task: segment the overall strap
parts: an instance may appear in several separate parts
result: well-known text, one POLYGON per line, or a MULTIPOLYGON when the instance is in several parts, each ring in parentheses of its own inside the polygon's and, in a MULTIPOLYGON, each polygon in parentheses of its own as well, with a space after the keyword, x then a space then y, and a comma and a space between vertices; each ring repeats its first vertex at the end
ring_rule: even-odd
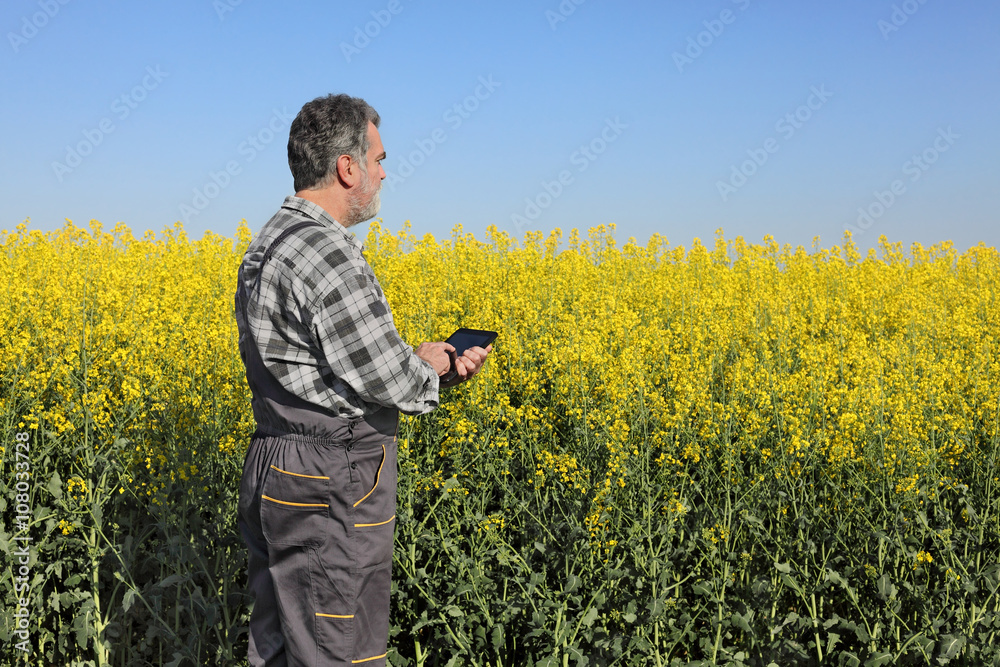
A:
MULTIPOLYGON (((264 363, 248 320, 250 292, 243 280, 244 267, 241 263, 238 272, 238 287, 235 297, 235 315, 240 333, 238 342, 240 354, 246 369, 247 381, 251 391, 251 403, 259 432, 302 432, 290 428, 289 424, 299 424, 305 420, 311 424, 318 419, 327 425, 328 429, 335 429, 340 418, 330 410, 309 402, 287 390, 275 377, 264 363)), ((256 281, 258 289, 265 262, 272 256, 274 248, 286 237, 307 226, 323 226, 317 222, 308 220, 299 222, 282 231, 269 246, 260 265, 256 281)))
POLYGON ((257 274, 256 285, 258 288, 262 275, 264 266, 273 254, 274 248, 283 240, 288 236, 306 227, 313 226, 323 226, 319 223, 311 220, 305 220, 294 224, 281 232, 277 238, 272 242, 266 250, 263 257, 257 274))

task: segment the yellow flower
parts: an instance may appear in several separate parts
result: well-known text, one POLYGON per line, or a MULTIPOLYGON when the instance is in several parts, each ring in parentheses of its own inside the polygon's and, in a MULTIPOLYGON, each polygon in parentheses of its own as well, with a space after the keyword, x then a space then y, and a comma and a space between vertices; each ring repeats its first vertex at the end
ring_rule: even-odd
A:
MULTIPOLYGON (((858 510, 864 487, 893 489, 901 506, 919 511, 982 480, 955 479, 1000 433, 995 407, 1000 403, 1000 348, 997 344, 1000 254, 982 244, 961 253, 947 243, 904 250, 884 239, 863 255, 848 234, 838 246, 793 248, 768 237, 758 244, 717 234, 707 245, 697 238, 686 248, 655 234, 646 244, 615 241, 613 226, 525 234, 522 240, 492 226, 481 240, 457 226, 447 240, 372 224, 363 245, 407 344, 444 339, 460 325, 499 331, 492 356, 476 380, 444 393, 435 414, 402 419, 398 452, 409 490, 460 505, 482 485, 544 495, 570 492, 583 506, 584 524, 594 556, 607 556, 640 504, 669 529, 683 530, 686 515, 704 512, 684 495, 694 479, 762 494, 821 479, 848 491, 839 499, 810 486, 815 511, 835 513, 858 510)), ((238 265, 253 235, 244 221, 231 239, 209 233, 193 240, 180 224, 136 237, 121 223, 106 231, 97 221, 80 228, 70 221, 57 231, 40 233, 23 224, 0 235, 0 281, 8 288, 0 308, 0 373, 14 390, 0 399, 0 412, 35 440, 51 436, 71 447, 109 448, 122 437, 131 443, 124 458, 135 492, 160 503, 172 485, 208 493, 220 463, 238 466, 255 426, 231 309, 238 265), (178 436, 191 459, 176 461, 178 436)), ((61 471, 66 495, 77 502, 100 494, 89 481, 61 471)), ((702 536, 713 547, 731 540, 738 529, 715 523, 702 536)), ((494 535, 504 526, 488 518, 479 528, 494 535)), ((789 505, 779 505, 770 518, 788 521, 789 505)), ((912 560, 917 567, 934 561, 922 550, 912 560)), ((977 520, 963 508, 962 522, 977 520)))

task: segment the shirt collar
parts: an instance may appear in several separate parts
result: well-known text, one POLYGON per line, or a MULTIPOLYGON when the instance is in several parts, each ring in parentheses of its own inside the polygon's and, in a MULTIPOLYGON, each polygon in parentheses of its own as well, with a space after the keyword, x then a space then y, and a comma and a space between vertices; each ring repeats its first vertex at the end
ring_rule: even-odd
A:
POLYGON ((296 211, 328 228, 331 228, 341 233, 348 242, 360 250, 364 249, 359 240, 320 206, 308 200, 291 195, 286 197, 281 207, 296 211))

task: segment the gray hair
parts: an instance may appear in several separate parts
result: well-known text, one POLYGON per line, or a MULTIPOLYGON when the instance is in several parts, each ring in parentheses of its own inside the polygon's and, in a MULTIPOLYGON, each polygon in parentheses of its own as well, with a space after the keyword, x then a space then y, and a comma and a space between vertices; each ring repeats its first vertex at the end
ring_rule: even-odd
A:
POLYGON ((291 124, 287 149, 289 166, 293 176, 295 191, 321 188, 329 184, 335 178, 337 161, 340 156, 346 154, 359 163, 363 173, 367 174, 366 158, 370 145, 368 138, 368 122, 372 123, 377 128, 380 123, 380 115, 362 99, 340 94, 317 98, 305 104, 291 124))

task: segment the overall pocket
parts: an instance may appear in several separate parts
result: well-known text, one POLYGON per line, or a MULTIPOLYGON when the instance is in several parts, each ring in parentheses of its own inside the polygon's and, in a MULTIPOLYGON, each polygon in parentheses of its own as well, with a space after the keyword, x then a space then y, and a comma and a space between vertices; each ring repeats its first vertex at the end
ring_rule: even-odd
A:
POLYGON ((358 477, 353 505, 353 533, 359 569, 363 570, 374 566, 391 563, 395 522, 397 473, 395 439, 380 445, 355 448, 354 462, 357 466, 358 477))
POLYGON ((262 487, 260 516, 263 533, 268 543, 297 546, 320 546, 325 539, 330 515, 330 479, 326 476, 306 474, 288 471, 271 464, 262 487))

